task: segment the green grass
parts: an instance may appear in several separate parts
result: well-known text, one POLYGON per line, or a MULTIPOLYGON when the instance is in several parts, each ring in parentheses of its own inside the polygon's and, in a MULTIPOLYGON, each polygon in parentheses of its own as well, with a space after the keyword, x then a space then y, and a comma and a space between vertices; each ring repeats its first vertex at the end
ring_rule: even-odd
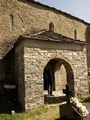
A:
MULTIPOLYGON (((0 120, 59 120, 60 116, 59 109, 59 105, 61 104, 57 104, 54 106, 48 105, 44 105, 43 107, 35 108, 37 109, 28 110, 25 112, 21 113, 21 109, 19 105, 17 103, 9 102, 11 103, 7 102, 6 101, 6 100, 8 101, 8 99, 5 100, 5 99, 1 100, 0 98, 0 105, 1 103, 0 110, 0 114, 1 112, 0 116, 0 120), (13 111, 13 107, 14 109, 16 112, 16 113, 12 115, 10 113, 12 109, 13 111)), ((87 96, 83 98, 80 99, 80 102, 90 102, 90 95, 88 96, 87 96)))
MULTIPOLYGON (((8 98, 4 97, 3 99, 1 96, 0 101, 0 120, 59 120, 60 116, 59 109, 59 105, 61 104, 57 104, 54 106, 48 105, 44 105, 43 107, 35 108, 37 109, 28 110, 25 112, 21 113, 21 106, 16 102, 18 101, 14 102, 16 101, 12 102, 10 102, 8 98), (16 113, 12 115, 11 114, 11 110, 15 110, 16 113)), ((87 96, 80 99, 80 102, 90 102, 90 95, 87 96)))
POLYGON ((0 114, 0 120, 23 120, 23 116, 20 114, 11 115, 9 114, 0 114))
POLYGON ((44 107, 40 107, 36 109, 25 111, 27 112, 20 113, 16 113, 12 115, 8 114, 0 114, 0 120, 53 120, 58 119, 60 115, 59 114, 59 105, 54 106, 50 106, 46 105, 44 107))
POLYGON ((11 100, 11 96, 9 99, 9 96, 0 96, 0 120, 57 120, 55 119, 59 118, 60 114, 59 116, 59 104, 56 104, 56 106, 46 105, 45 105, 42 107, 36 108, 38 109, 27 110, 26 112, 22 112, 22 109, 19 103, 17 103, 19 102, 15 100, 11 100), (13 109, 16 113, 12 115, 11 116, 11 112, 13 109))

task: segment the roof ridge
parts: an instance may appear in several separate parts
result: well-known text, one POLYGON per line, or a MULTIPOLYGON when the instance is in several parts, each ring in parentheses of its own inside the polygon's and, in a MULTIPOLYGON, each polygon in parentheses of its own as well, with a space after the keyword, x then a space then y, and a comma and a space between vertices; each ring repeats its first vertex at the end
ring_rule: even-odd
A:
POLYGON ((30 35, 31 37, 42 34, 43 33, 48 31, 45 29, 43 29, 35 33, 33 33, 30 35))
POLYGON ((27 38, 40 40, 55 41, 58 42, 73 43, 80 43, 78 44, 82 43, 80 44, 86 44, 86 42, 85 41, 77 40, 76 39, 67 37, 68 36, 63 36, 62 34, 55 32, 54 32, 48 30, 44 29, 42 30, 41 30, 36 33, 30 35, 30 34, 23 35, 18 38, 21 39, 19 38, 23 39, 21 38, 27 38))

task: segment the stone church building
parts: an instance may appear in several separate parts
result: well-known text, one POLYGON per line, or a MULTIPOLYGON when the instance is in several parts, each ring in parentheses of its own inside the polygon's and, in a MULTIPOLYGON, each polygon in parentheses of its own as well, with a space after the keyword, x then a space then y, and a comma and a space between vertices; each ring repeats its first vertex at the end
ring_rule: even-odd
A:
POLYGON ((73 90, 76 96, 81 97, 86 95, 90 93, 89 78, 89 74, 90 76, 89 70, 90 66, 89 62, 90 58, 90 54, 89 50, 90 46, 89 40, 90 34, 90 25, 84 21, 80 19, 61 11, 56 9, 32 0, 0 0, 0 94, 2 94, 4 89, 3 86, 6 85, 15 85, 17 90, 16 95, 24 110, 34 108, 38 106, 42 106, 44 103, 44 91, 46 88, 46 80, 44 79, 45 71, 46 70, 50 69, 50 72, 52 80, 52 85, 53 91, 61 91, 65 88, 65 84, 68 84, 71 90, 73 90))

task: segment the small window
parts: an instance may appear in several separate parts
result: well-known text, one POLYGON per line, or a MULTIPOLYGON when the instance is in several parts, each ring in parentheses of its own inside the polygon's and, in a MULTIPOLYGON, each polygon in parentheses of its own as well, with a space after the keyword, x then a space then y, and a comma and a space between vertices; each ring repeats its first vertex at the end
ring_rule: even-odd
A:
POLYGON ((54 31, 54 26, 53 22, 50 22, 49 27, 49 31, 55 32, 54 31))
POLYGON ((13 15, 10 15, 10 31, 13 31, 13 15))
POLYGON ((74 33, 74 38, 76 41, 77 37, 77 30, 75 28, 74 33))

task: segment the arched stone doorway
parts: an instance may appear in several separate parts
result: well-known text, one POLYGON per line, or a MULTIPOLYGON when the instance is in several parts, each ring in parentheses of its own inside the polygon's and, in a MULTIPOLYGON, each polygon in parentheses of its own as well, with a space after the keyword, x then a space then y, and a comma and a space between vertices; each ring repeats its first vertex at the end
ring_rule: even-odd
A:
POLYGON ((65 87, 66 84, 68 84, 70 88, 70 90, 74 91, 74 76, 73 71, 71 66, 66 60, 58 58, 54 58, 56 59, 51 59, 47 64, 44 69, 43 77, 44 79, 44 90, 47 90, 47 82, 48 82, 46 78, 45 80, 45 74, 48 69, 50 69, 51 78, 52 82, 52 88, 54 92, 56 91, 62 93, 62 91, 65 87))

